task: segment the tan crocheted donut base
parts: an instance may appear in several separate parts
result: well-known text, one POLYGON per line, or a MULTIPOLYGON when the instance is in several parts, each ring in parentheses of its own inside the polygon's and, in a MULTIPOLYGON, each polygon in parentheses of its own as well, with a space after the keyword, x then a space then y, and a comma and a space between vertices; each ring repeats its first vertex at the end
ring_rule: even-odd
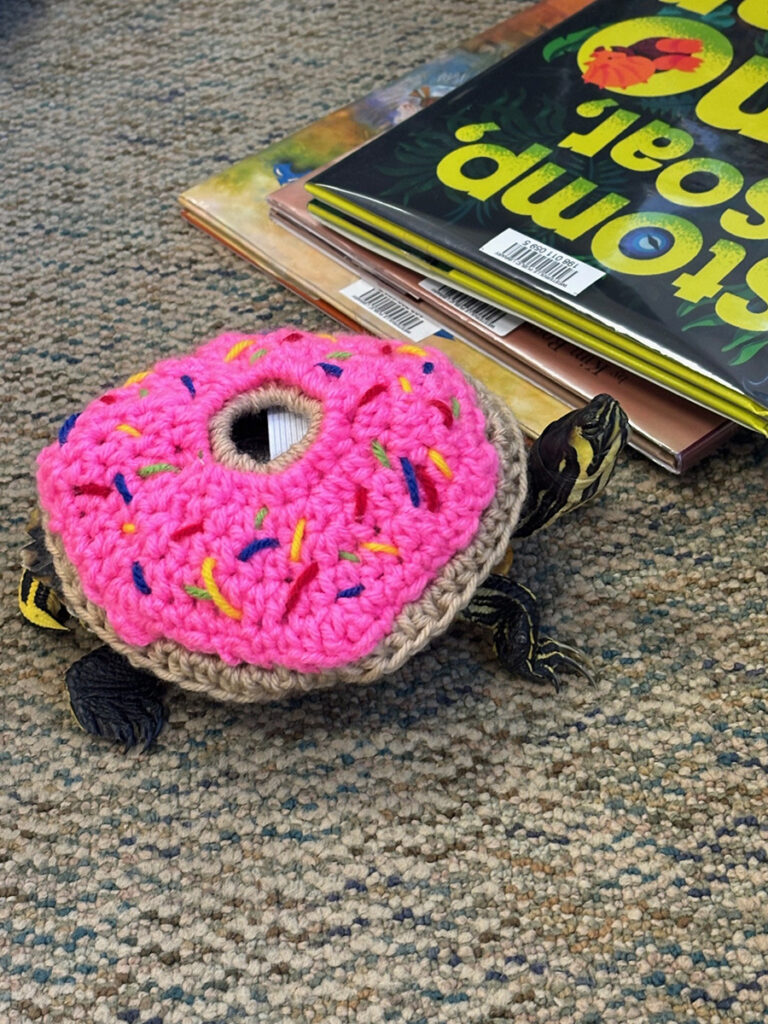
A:
POLYGON ((503 556, 520 513, 526 490, 526 452, 521 432, 509 408, 500 399, 472 380, 486 418, 487 437, 499 453, 501 478, 494 499, 482 514, 478 531, 471 544, 447 563, 419 600, 404 607, 391 631, 369 655, 333 670, 306 674, 278 666, 267 670, 251 664, 227 665, 215 655, 196 653, 168 640, 159 640, 141 649, 127 644, 115 634, 102 608, 85 598, 77 573, 66 556, 61 538, 46 529, 46 540, 63 587, 64 596, 69 610, 111 647, 125 656, 133 665, 181 687, 224 701, 261 702, 280 699, 294 692, 307 692, 341 683, 369 683, 399 668, 426 644, 444 631, 471 599, 477 588, 503 556))

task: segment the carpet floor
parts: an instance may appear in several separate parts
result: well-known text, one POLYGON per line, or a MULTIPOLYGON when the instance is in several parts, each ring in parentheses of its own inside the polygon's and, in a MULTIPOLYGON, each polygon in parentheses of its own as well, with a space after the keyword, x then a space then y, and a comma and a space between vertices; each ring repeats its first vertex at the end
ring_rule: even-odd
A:
POLYGON ((575 679, 559 694, 504 676, 482 636, 460 625, 384 682, 256 708, 218 704, 180 693, 172 700, 170 723, 151 753, 127 753, 80 733, 69 716, 62 680, 68 664, 94 644, 85 631, 51 637, 20 621, 16 607, 18 553, 34 494, 34 458, 74 409, 161 357, 181 353, 226 328, 255 331, 289 323, 329 332, 334 323, 181 220, 176 198, 185 188, 500 19, 516 6, 493 1, 351 0, 146 0, 6 0, 0 8, 3 238, 0 244, 0 306, 3 324, 1 453, 3 678, 0 693, 0 1018, 9 1022, 179 1024, 230 1022, 470 1022, 759 1024, 768 1014, 768 611, 766 607, 767 441, 745 431, 681 480, 627 452, 604 499, 520 546, 516 574, 539 594, 543 619, 555 635, 582 644, 600 671, 594 688, 575 679))

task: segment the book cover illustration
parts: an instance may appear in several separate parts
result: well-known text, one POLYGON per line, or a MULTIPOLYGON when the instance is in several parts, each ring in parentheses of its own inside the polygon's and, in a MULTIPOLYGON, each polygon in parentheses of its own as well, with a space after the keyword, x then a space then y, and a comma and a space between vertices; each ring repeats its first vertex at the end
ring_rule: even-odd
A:
POLYGON ((614 0, 596 0, 568 20, 317 176, 309 188, 326 204, 413 244, 433 243, 432 255, 459 256, 463 268, 615 347, 618 359, 626 352, 654 367, 695 386, 689 392, 757 428, 768 431, 768 160, 768 7, 760 0, 731 3, 714 0, 635 0, 618 11, 614 0))

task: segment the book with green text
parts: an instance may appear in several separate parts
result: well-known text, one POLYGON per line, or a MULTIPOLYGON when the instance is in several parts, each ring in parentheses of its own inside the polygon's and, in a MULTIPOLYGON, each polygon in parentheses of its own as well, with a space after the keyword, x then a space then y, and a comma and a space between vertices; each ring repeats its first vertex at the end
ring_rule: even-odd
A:
POLYGON ((595 0, 509 56, 314 176, 309 184, 314 212, 357 238, 433 265, 448 278, 464 277, 472 290, 730 418, 768 434, 768 6, 763 0, 720 1, 595 0))

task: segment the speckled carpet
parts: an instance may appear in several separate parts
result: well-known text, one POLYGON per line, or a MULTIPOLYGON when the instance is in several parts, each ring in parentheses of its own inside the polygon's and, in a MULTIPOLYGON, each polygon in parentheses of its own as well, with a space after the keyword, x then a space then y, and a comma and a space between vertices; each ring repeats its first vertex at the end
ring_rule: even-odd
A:
POLYGON ((631 453, 623 458, 607 499, 522 546, 517 573, 539 593, 545 620, 557 636, 582 642, 601 670, 595 689, 574 680, 559 696, 500 675, 481 636, 460 627, 384 683, 254 710, 178 695, 169 726, 152 753, 127 755, 78 731, 68 714, 61 680, 68 664, 93 644, 87 634, 42 635, 16 617, 17 554, 33 492, 33 457, 74 409, 157 358, 182 352, 226 327, 253 330, 290 322, 328 331, 334 324, 182 221, 175 200, 191 184, 494 22, 514 7, 491 0, 391 1, 157 0, 131 5, 114 0, 6 0, 0 9, 2 165, 2 455, 3 675, 0 726, 0 1020, 192 1024, 230 1021, 417 1022, 762 1022, 768 1009, 768 611, 766 607, 767 442, 746 433, 680 481, 631 453))

